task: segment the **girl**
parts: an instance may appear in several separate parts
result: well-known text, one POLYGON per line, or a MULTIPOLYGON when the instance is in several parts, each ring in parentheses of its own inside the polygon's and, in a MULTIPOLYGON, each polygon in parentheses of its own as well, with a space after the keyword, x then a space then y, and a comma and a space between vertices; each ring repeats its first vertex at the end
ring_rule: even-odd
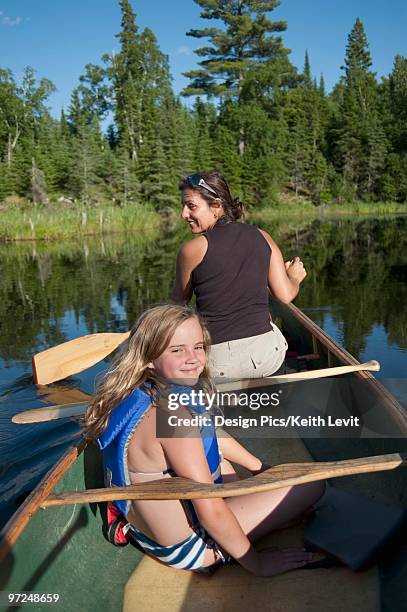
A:
POLYGON ((280 249, 267 232, 254 226, 238 222, 243 216, 245 206, 236 198, 232 198, 227 182, 219 172, 205 172, 186 177, 180 184, 182 195, 182 219, 188 223, 192 232, 196 237, 183 245, 179 252, 177 260, 177 272, 173 298, 176 303, 187 304, 194 292, 198 311, 208 326, 212 342, 209 359, 212 374, 216 377, 245 378, 258 378, 271 375, 279 369, 283 363, 287 346, 285 339, 276 325, 270 320, 268 288, 283 303, 291 302, 298 293, 300 284, 307 275, 302 262, 298 256, 291 262, 284 262, 280 249))
MULTIPOLYGON (((187 425, 169 433, 168 416, 176 415, 181 421, 199 413, 208 414, 203 406, 190 405, 173 411, 168 407, 168 392, 191 390, 197 385, 211 391, 206 359, 206 352, 209 341, 208 334, 200 318, 187 306, 165 305, 153 308, 144 313, 133 328, 127 348, 106 374, 86 415, 86 427, 89 438, 97 438, 104 455, 105 474, 108 486, 138 483, 179 475, 201 483, 220 482, 219 470, 226 479, 238 479, 230 461, 239 464, 254 474, 262 470, 262 461, 246 450, 231 437, 222 437, 217 441, 212 422, 200 430, 187 425), (218 444, 223 458, 220 464, 218 444)), ((253 545, 263 535, 296 517, 318 500, 324 489, 320 482, 228 499, 202 499, 184 504, 175 500, 114 502, 128 520, 132 537, 149 554, 172 567, 200 571, 233 558, 249 571, 258 576, 269 576, 305 565, 310 558, 310 553, 295 549, 280 550, 268 549, 257 552, 253 545)))

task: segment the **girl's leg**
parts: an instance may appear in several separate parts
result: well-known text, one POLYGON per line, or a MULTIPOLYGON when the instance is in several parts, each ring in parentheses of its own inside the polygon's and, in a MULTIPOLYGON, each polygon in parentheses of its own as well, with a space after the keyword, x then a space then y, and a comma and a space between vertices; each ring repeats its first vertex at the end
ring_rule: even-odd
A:
MULTIPOLYGON (((263 493, 231 498, 225 500, 238 520, 243 530, 253 543, 271 531, 282 527, 291 520, 300 515, 318 501, 325 491, 325 482, 316 482, 263 493)), ((220 559, 215 550, 207 549, 202 567, 208 567, 220 559)), ((276 563, 282 561, 276 557, 276 563)), ((285 555, 277 551, 276 554, 285 555)))
POLYGON ((229 498, 225 500, 228 505, 238 520, 243 530, 253 543, 271 531, 280 528, 289 521, 297 517, 318 501, 325 491, 325 482, 316 482, 307 484, 239 497, 229 498))

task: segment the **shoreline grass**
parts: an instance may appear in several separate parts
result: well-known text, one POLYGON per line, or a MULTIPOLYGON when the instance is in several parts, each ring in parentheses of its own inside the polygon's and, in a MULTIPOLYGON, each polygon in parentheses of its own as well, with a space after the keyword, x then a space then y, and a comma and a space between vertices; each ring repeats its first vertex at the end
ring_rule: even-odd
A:
MULTIPOLYGON (((163 217, 150 206, 133 204, 125 207, 106 205, 90 208, 80 205, 69 208, 18 207, 0 210, 0 242, 5 243, 27 241, 51 241, 72 239, 81 240, 87 237, 94 237, 112 234, 130 234, 137 231, 162 227, 163 217)), ((407 213, 407 204, 380 202, 367 203, 361 202, 325 205, 318 207, 307 201, 282 202, 279 206, 249 210, 247 217, 250 222, 285 221, 293 218, 310 219, 343 217, 382 216, 407 213)))
POLYGON ((150 207, 143 205, 131 205, 122 208, 104 205, 99 207, 91 208, 80 206, 64 209, 29 208, 0 210, 0 241, 5 242, 41 240, 50 241, 118 233, 122 234, 159 227, 162 222, 161 216, 150 207))
POLYGON ((249 215, 251 220, 257 219, 266 220, 277 220, 281 218, 294 216, 316 218, 348 216, 356 218, 362 216, 377 216, 399 214, 407 213, 407 203, 381 202, 359 202, 339 204, 332 204, 317 206, 307 201, 293 201, 279 204, 278 206, 250 210, 249 215))

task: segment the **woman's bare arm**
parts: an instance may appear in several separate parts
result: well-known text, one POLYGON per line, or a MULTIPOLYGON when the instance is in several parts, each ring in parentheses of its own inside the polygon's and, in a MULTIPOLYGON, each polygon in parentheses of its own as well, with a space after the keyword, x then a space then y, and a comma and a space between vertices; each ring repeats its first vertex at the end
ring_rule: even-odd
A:
POLYGON ((172 294, 172 299, 175 303, 184 304, 189 302, 192 296, 192 272, 203 259, 206 253, 207 247, 207 240, 202 236, 188 242, 182 246, 177 256, 176 271, 176 278, 174 288, 172 294))
POLYGON ((263 230, 259 230, 271 248, 272 253, 270 259, 270 264, 268 276, 268 285, 274 296, 282 302, 287 303, 291 302, 297 295, 299 291, 300 284, 307 274, 299 257, 296 257, 294 261, 285 264, 280 250, 278 246, 268 233, 263 230))
POLYGON ((218 436, 218 445, 225 459, 241 466, 252 472, 256 472, 260 470, 263 464, 262 461, 251 453, 245 448, 234 438, 222 429, 217 428, 218 436))

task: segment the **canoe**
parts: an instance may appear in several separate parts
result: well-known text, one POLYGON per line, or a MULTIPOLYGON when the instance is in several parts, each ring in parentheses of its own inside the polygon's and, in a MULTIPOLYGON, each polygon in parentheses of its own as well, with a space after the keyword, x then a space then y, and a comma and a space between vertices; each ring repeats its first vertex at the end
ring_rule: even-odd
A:
MULTIPOLYGON (((0 541, 1 591, 12 593, 31 592, 38 595, 34 610, 46 611, 50 604, 40 602, 41 594, 53 596, 54 605, 65 612, 80 610, 91 612, 104 608, 111 610, 170 611, 209 610, 213 612, 240 610, 247 605, 253 610, 301 612, 305 610, 336 612, 352 609, 369 612, 380 609, 381 603, 389 610, 402 609, 403 591, 407 582, 407 562, 404 551, 396 551, 390 560, 357 574, 344 567, 325 569, 299 570, 268 579, 253 577, 237 565, 222 568, 210 579, 166 567, 143 555, 135 547, 115 548, 102 537, 103 504, 78 505, 41 509, 41 505, 51 493, 102 487, 101 457, 97 450, 78 439, 50 471, 3 528, 0 541)), ((298 404, 298 397, 307 398, 307 408, 316 400, 321 410, 321 397, 327 401, 323 408, 334 416, 348 414, 361 420, 352 437, 335 432, 327 438, 309 431, 286 437, 271 432, 266 437, 263 431, 246 433, 242 442, 271 464, 305 461, 310 457, 322 461, 359 457, 407 450, 407 416, 398 402, 369 372, 360 372, 340 378, 340 384, 321 389, 310 384, 300 392, 291 389, 286 395, 298 404)), ((305 356, 309 368, 318 368, 357 364, 356 360, 293 305, 284 306, 274 302, 271 310, 300 355, 305 356)), ((353 476, 335 481, 335 486, 364 494, 372 499, 407 506, 406 470, 390 472, 353 476)), ((302 527, 271 533, 262 545, 301 545, 302 527)))

